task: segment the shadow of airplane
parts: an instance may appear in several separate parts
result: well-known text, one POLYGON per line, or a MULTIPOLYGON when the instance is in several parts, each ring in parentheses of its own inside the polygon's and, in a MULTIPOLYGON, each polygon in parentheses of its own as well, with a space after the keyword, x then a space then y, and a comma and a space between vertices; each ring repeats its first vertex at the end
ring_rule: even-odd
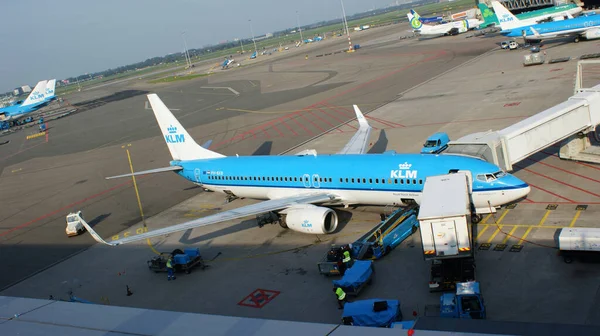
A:
POLYGON ((368 151, 368 153, 373 154, 378 153, 382 153, 386 151, 388 143, 389 142, 385 132, 385 130, 381 130, 378 139, 368 151))

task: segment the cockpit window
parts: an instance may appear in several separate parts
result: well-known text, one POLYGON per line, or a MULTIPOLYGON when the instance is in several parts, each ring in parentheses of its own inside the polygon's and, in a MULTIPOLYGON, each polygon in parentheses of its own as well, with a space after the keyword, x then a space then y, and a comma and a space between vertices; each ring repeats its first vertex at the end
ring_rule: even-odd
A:
POLYGON ((503 171, 499 171, 491 174, 480 174, 476 176, 476 179, 483 182, 492 182, 504 176, 506 176, 506 173, 503 171))
POLYGON ((435 140, 427 140, 425 144, 424 143, 424 147, 428 148, 431 147, 436 147, 437 145, 437 141, 435 140))

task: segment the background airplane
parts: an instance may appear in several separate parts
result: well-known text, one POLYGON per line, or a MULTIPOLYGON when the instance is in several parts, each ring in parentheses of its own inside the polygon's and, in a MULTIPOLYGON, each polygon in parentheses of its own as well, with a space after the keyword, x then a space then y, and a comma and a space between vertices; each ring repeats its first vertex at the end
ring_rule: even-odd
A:
MULTIPOLYGON (((568 4, 564 5, 556 6, 522 13, 515 15, 521 22, 529 22, 534 19, 532 24, 536 24, 546 20, 563 20, 565 15, 569 15, 574 16, 582 11, 581 7, 575 4, 568 4)), ((496 14, 484 3, 479 3, 478 5, 484 22, 479 28, 483 28, 494 25, 500 26, 500 23, 496 14)))
MULTIPOLYGON (((580 16, 576 18, 553 22, 549 22, 526 26, 521 27, 509 30, 503 30, 501 34, 508 37, 523 37, 532 40, 539 40, 551 38, 570 36, 574 37, 574 41, 578 42, 582 39, 595 39, 600 38, 600 15, 592 15, 590 16, 580 16)), ((518 21, 516 17, 512 16, 512 19, 518 21)))
MULTIPOLYGON (((425 24, 430 23, 435 23, 442 22, 444 21, 443 17, 439 16, 435 17, 431 17, 427 18, 423 17, 418 17, 418 20, 425 24)), ((413 15, 413 16, 417 16, 413 9, 410 10, 413 15)))
POLYGON ((524 16, 525 13, 519 14, 523 17, 515 16, 498 1, 492 1, 492 5, 498 21, 501 27, 502 31, 510 30, 537 24, 550 19, 554 21, 558 21, 566 19, 572 19, 574 14, 575 15, 582 11, 581 7, 574 4, 554 7, 542 10, 530 12, 535 14, 524 16), (541 14, 534 13, 536 12, 541 14))
POLYGON ((415 33, 419 33, 421 35, 437 36, 442 35, 454 35, 466 32, 469 30, 478 28, 483 21, 475 19, 469 19, 445 23, 437 25, 428 25, 424 24, 419 20, 420 16, 415 10, 411 10, 407 15, 412 28, 413 28, 415 33))
MULTIPOLYGON (((452 173, 463 173, 469 177, 474 216, 495 211, 495 207, 518 200, 529 194, 530 186, 494 165, 480 159, 461 155, 398 154, 392 151, 381 154, 366 154, 371 127, 357 106, 354 107, 359 126, 358 130, 342 150, 332 155, 319 155, 314 151, 306 150, 295 155, 279 156, 240 156, 228 157, 199 146, 156 94, 149 94, 148 98, 172 158, 169 167, 111 177, 115 178, 171 171, 208 190, 222 193, 229 198, 250 198, 264 201, 179 224, 108 242, 103 239, 88 225, 84 224, 96 241, 113 246, 267 212, 279 212, 281 226, 299 232, 315 234, 333 233, 338 227, 338 216, 331 206, 370 205, 394 205, 403 206, 420 202, 425 179, 430 176, 452 173)), ((448 190, 446 197, 464 197, 467 195, 452 195, 452 190, 448 190)))
MULTIPOLYGON (((29 95, 22 103, 18 103, 14 105, 0 108, 0 121, 9 121, 20 118, 31 112, 37 110, 43 106, 50 101, 46 101, 46 87, 48 81, 44 80, 37 83, 37 84, 29 95)), ((54 90, 52 87, 52 93, 54 90)))

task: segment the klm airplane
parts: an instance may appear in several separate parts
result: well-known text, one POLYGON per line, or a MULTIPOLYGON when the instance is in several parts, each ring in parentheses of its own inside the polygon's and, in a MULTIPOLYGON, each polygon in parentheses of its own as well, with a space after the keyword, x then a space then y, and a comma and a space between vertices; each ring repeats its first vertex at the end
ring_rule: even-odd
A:
POLYGON ((19 119, 34 111, 35 111, 48 104, 55 97, 54 92, 55 80, 48 81, 44 80, 39 82, 38 82, 28 97, 21 103, 5 107, 0 109, 0 121, 10 121, 19 119))
MULTIPOLYGON (((519 21, 518 23, 503 17, 503 23, 506 30, 539 23, 550 20, 555 21, 563 20, 565 17, 570 18, 582 12, 582 8, 575 4, 564 4, 547 8, 520 13, 515 16, 519 21)), ((478 5, 485 23, 480 26, 483 28, 493 25, 500 26, 500 22, 495 12, 490 9, 485 3, 481 2, 478 5)), ((501 3, 496 3, 496 7, 503 6, 501 3)), ((493 2, 491 6, 495 6, 493 2)))
MULTIPOLYGON (((325 234, 334 232, 338 225, 338 217, 331 207, 357 205, 391 205, 404 206, 420 202, 425 179, 429 176, 464 172, 471 180, 471 195, 475 210, 473 214, 476 222, 482 218, 480 214, 492 212, 497 207, 526 197, 531 188, 523 181, 503 171, 498 167, 480 159, 466 156, 445 154, 398 154, 394 152, 379 154, 366 154, 371 128, 361 111, 354 105, 359 127, 356 133, 341 151, 332 155, 319 155, 313 150, 306 150, 292 156, 241 156, 227 157, 198 145, 156 94, 149 94, 148 98, 172 158, 169 167, 111 177, 106 179, 171 171, 206 189, 224 194, 232 198, 251 198, 265 201, 164 228, 108 242, 102 239, 87 223, 83 224, 96 241, 114 246, 268 212, 279 212, 281 226, 298 232, 314 234, 325 234)), ((447 197, 453 197, 449 189, 447 197)))

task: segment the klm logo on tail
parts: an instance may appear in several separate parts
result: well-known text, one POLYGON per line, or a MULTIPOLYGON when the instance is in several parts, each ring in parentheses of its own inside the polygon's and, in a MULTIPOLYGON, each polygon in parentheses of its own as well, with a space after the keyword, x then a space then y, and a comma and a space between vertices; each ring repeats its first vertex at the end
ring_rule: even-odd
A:
POLYGON ((503 23, 504 22, 509 22, 514 20, 514 18, 509 15, 505 14, 504 13, 500 19, 499 17, 499 22, 503 23))
POLYGON ((36 91, 32 93, 31 92, 30 98, 31 96, 31 100, 35 100, 42 99, 44 98, 44 94, 41 93, 37 91, 36 91))
POLYGON ((170 125, 167 129, 169 133, 170 134, 165 135, 165 139, 167 143, 183 143, 185 142, 185 138, 183 134, 177 134, 177 128, 172 125, 170 125))
POLYGON ((397 170, 391 170, 390 177, 391 178, 408 178, 408 179, 412 178, 416 179, 418 175, 418 171, 416 170, 410 170, 411 166, 413 165, 406 162, 404 163, 399 165, 397 170))

